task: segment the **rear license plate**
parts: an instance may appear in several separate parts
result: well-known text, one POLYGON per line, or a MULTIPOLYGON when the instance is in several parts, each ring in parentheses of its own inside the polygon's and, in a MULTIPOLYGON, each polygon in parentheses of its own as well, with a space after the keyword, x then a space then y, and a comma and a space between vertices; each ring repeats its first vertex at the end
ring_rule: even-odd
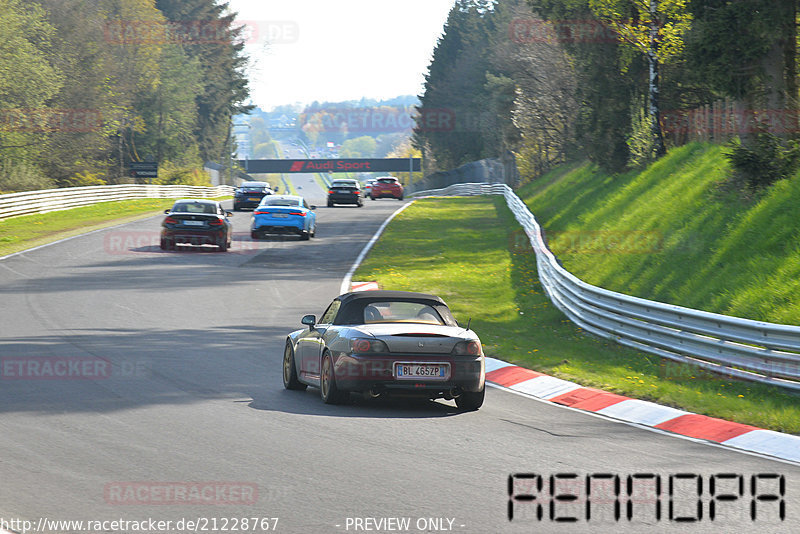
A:
POLYGON ((251 201, 259 201, 262 200, 258 197, 249 197, 248 200, 251 201))
POLYGON ((272 214, 273 217, 278 218, 288 218, 288 214, 278 213, 274 213, 276 214, 272 214))
POLYGON ((446 363, 423 364, 399 362, 395 364, 395 377, 399 380, 445 380, 449 378, 450 372, 450 366, 446 363))
POLYGON ((202 221, 186 220, 187 221, 183 221, 183 224, 191 226, 204 226, 206 222, 202 221))

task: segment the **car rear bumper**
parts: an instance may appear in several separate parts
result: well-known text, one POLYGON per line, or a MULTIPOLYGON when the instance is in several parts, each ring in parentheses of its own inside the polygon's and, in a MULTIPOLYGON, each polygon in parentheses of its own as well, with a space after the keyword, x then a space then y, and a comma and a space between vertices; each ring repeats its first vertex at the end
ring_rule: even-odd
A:
POLYGON ((373 191, 371 194, 372 197, 377 198, 399 198, 403 195, 401 191, 373 191))
POLYGON ((223 241, 226 236, 225 230, 201 230, 163 229, 161 235, 162 238, 167 239, 175 243, 193 244, 197 245, 208 244, 217 244, 223 241))
POLYGON ((484 357, 456 357, 449 354, 394 354, 390 356, 341 354, 336 360, 334 370, 337 387, 342 390, 353 391, 400 391, 413 392, 430 396, 444 396, 453 392, 476 392, 484 389, 485 375, 484 357), (395 363, 449 363, 450 374, 446 379, 431 378, 398 379, 395 375, 395 363))
POLYGON ((305 230, 304 226, 299 226, 295 223, 288 222, 282 224, 277 222, 258 226, 253 226, 251 230, 252 232, 264 234, 294 234, 301 235, 305 230))
POLYGON ((342 204, 356 204, 361 202, 361 194, 328 194, 328 202, 342 204))

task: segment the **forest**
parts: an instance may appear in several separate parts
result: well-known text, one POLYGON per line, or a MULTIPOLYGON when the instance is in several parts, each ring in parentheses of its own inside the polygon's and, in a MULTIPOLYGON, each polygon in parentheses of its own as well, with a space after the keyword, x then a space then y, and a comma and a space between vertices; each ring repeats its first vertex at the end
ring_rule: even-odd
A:
POLYGON ((562 162, 586 158, 612 173, 652 163, 672 148, 696 139, 724 143, 743 188, 757 188, 794 174, 800 164, 798 145, 797 0, 456 0, 428 67, 413 144, 424 153, 427 172, 452 168, 468 161, 514 153, 523 179, 531 180, 562 162), (447 122, 428 119, 444 115, 447 122))
POLYGON ((232 149, 231 116, 247 111, 248 86, 244 71, 247 60, 243 53, 246 32, 234 22, 235 14, 213 0, 0 0, 0 191, 10 191, 131 182, 127 165, 133 161, 156 161, 159 165, 159 183, 204 183, 206 179, 201 170, 204 160, 228 161, 232 149))

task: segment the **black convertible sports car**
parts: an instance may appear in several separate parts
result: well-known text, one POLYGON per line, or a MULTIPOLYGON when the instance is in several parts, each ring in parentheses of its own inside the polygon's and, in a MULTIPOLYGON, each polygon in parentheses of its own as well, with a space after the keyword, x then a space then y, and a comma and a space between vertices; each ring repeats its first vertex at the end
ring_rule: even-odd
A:
POLYGON ((318 321, 315 315, 305 315, 301 321, 307 328, 293 332, 287 337, 283 361, 283 381, 286 389, 304 389, 308 386, 319 387, 323 401, 330 404, 342 403, 351 392, 359 392, 372 397, 395 393, 410 393, 431 398, 454 399, 458 407, 465 410, 476 410, 483 404, 485 389, 485 364, 481 342, 475 333, 458 325, 447 306, 439 297, 420 293, 396 291, 366 291, 339 295, 328 307, 318 321))

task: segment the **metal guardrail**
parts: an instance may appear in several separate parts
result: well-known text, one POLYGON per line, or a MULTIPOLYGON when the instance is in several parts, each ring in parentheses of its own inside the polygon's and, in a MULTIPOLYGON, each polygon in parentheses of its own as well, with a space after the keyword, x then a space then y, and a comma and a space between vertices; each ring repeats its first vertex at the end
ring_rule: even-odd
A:
POLYGON ((564 269, 547 246, 541 227, 522 200, 506 184, 483 184, 469 183, 453 185, 445 188, 414 193, 411 197, 436 196, 464 196, 494 194, 503 195, 509 208, 525 231, 535 252, 540 281, 551 301, 572 321, 588 332, 667 359, 735 378, 774 385, 800 391, 800 327, 750 320, 692 309, 648 300, 611 291, 586 283, 564 269))
POLYGON ((175 185, 123 184, 119 185, 95 186, 53 189, 23 192, 0 195, 0 220, 13 216, 61 210, 103 202, 147 198, 211 198, 232 195, 235 188, 230 186, 202 187, 175 185))

